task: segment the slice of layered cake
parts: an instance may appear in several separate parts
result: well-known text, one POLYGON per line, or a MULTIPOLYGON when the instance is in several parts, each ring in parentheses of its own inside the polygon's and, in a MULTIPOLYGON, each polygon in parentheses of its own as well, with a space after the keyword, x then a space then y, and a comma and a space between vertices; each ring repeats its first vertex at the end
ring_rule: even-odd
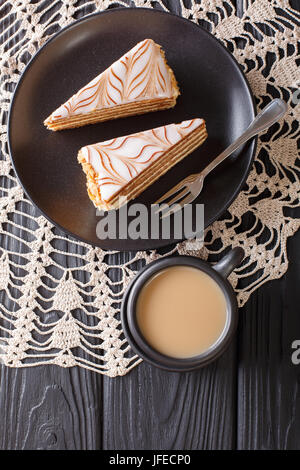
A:
POLYGON ((78 158, 87 177, 87 188, 89 196, 95 206, 101 210, 118 209, 123 203, 135 198, 150 185, 177 163, 189 154, 204 142, 207 136, 205 123, 203 119, 196 118, 176 124, 171 124, 102 142, 86 146, 79 151, 78 158))
POLYGON ((170 108, 175 106, 179 90, 173 72, 166 62, 164 54, 160 46, 151 39, 146 39, 137 45, 90 82, 56 110, 44 121, 46 127, 54 131, 69 128, 79 127, 84 125, 117 118, 170 108))

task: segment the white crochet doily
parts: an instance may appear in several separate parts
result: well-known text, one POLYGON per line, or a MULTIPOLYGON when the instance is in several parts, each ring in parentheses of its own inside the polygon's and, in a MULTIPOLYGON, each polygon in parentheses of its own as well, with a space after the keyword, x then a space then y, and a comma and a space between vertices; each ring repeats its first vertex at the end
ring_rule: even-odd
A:
POLYGON ((7 145, 6 124, 12 91, 29 60, 50 36, 82 16, 116 6, 154 7, 180 14, 206 28, 224 43, 244 69, 257 101, 258 108, 262 108, 274 97, 281 97, 289 104, 289 112, 285 119, 259 138, 256 160, 243 190, 221 220, 214 223, 206 232, 206 242, 203 248, 190 251, 185 242, 175 248, 181 253, 189 253, 214 262, 228 246, 242 246, 246 252, 245 263, 229 278, 237 292, 240 306, 244 304, 252 292, 268 280, 279 278, 286 272, 288 265, 286 250, 287 238, 295 233, 299 226, 299 220, 295 218, 293 209, 299 205, 299 168, 297 164, 297 146, 300 91, 300 77, 296 61, 300 14, 293 10, 294 1, 280 0, 233 1, 213 0, 194 1, 190 0, 155 1, 65 0, 6 0, 0 8, 1 76, 1 179, 0 286, 1 292, 0 323, 2 359, 7 366, 16 367, 53 364, 65 367, 78 365, 111 376, 123 375, 138 363, 140 359, 132 354, 120 328, 119 311, 121 297, 129 281, 140 266, 160 256, 156 251, 120 254, 106 252, 71 239, 51 225, 28 201, 17 181, 11 166, 7 145))

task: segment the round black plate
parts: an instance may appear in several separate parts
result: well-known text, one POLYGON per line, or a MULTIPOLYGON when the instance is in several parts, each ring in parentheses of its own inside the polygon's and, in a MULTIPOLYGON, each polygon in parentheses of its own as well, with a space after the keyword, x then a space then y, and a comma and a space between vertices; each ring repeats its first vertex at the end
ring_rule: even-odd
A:
MULTIPOLYGON (((9 121, 9 147, 15 170, 27 195, 48 219, 69 234, 81 240, 105 249, 126 250, 139 250, 150 249, 170 244, 175 239, 101 240, 97 237, 96 228, 100 218, 87 195, 84 175, 77 161, 77 152, 84 145, 195 117, 205 117, 209 137, 203 146, 178 164, 141 195, 135 202, 150 204, 188 174, 200 171, 241 133, 255 116, 255 109, 252 95, 246 80, 237 63, 227 50, 210 34, 190 21, 157 10, 124 8, 89 16, 63 30, 45 44, 28 65, 19 82, 12 102, 9 121), (180 86, 181 94, 174 109, 87 126, 82 128, 56 132, 48 131, 42 121, 55 109, 76 91, 140 41, 149 37, 162 45, 180 86)), ((257 142, 253 141, 234 154, 206 179, 203 191, 196 202, 205 204, 205 226, 209 225, 223 213, 237 195, 249 172, 257 142)))

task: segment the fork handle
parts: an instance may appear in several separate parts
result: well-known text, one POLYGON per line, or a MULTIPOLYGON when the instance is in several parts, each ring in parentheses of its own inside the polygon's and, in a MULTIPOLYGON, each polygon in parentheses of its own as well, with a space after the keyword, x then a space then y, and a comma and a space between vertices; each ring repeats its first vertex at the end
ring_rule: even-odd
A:
POLYGON ((208 174, 218 165, 223 161, 237 149, 251 138, 259 133, 269 127, 283 117, 286 113, 288 108, 286 103, 280 99, 274 99, 260 112, 252 122, 249 127, 245 130, 241 136, 239 137, 227 148, 206 167, 201 173, 204 177, 208 174))

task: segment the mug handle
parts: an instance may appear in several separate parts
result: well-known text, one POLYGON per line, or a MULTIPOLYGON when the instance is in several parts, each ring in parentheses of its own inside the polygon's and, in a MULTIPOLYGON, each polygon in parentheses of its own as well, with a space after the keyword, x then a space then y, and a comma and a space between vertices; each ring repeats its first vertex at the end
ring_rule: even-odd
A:
POLYGON ((220 275, 226 279, 235 268, 240 265, 243 259, 245 254, 244 250, 240 247, 236 247, 231 250, 217 263, 213 266, 213 270, 214 268, 220 275))

